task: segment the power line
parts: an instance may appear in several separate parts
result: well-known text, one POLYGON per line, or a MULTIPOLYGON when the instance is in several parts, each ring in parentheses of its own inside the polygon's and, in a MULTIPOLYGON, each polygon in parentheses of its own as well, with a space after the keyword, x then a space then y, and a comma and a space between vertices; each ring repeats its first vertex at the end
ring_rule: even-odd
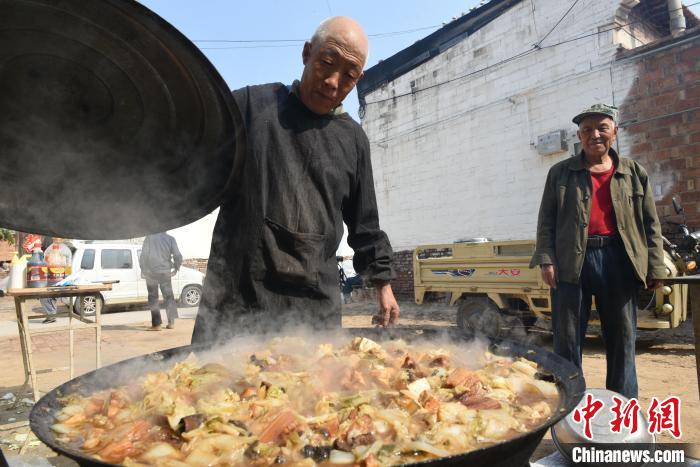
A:
MULTIPOLYGON (((192 41, 196 43, 250 44, 254 45, 217 47, 198 47, 202 50, 223 50, 246 49, 295 47, 305 42, 308 39, 197 39, 192 41), (282 44, 284 43, 294 43, 292 44, 282 44)), ((541 49, 552 47, 584 38, 589 37, 651 19, 661 15, 667 15, 666 11, 651 16, 644 20, 634 21, 621 26, 565 40, 555 44, 541 46, 542 42, 552 33, 565 18, 578 2, 580 0, 575 0, 573 4, 554 26, 535 46, 541 49)), ((423 31, 442 27, 444 25, 432 25, 411 29, 378 33, 367 35, 371 38, 380 38, 391 37, 423 31)), ((696 2, 685 6, 684 7, 691 7, 700 4, 700 2, 696 2)), ((626 31, 629 35, 638 40, 630 31, 626 31)), ((500 62, 492 66, 496 66, 503 63, 500 62)), ((411 93, 419 92, 422 90, 418 90, 411 93)), ((430 89, 435 86, 432 86, 425 89, 430 89)), ((453 82, 451 80, 444 83, 453 82)))
MULTIPOLYGON (((554 47, 582 39, 594 36, 623 28, 634 24, 646 22, 659 16, 664 16, 668 13, 664 11, 646 18, 598 31, 591 33, 578 36, 555 43, 543 46, 539 46, 536 44, 530 49, 477 70, 437 83, 418 89, 386 98, 364 103, 364 105, 376 104, 393 100, 399 98, 413 95, 466 78, 525 56, 536 51, 554 47)), ((572 6, 562 18, 563 19, 578 1, 576 0, 572 6)), ((700 1, 685 6, 687 7, 699 5, 700 1)), ((553 28, 539 43, 555 29, 553 28)))
POLYGON ((579 1, 580 0, 575 0, 571 6, 569 8, 564 14, 542 39, 535 44, 535 48, 539 48, 542 43, 558 26, 566 17, 571 11, 579 1))
POLYGON ((247 45, 235 46, 213 47, 197 47, 201 50, 220 50, 243 49, 247 49, 270 48, 284 48, 293 47, 298 48, 300 44, 279 44, 275 45, 247 45))
MULTIPOLYGON (((395 135, 386 137, 380 140, 372 141, 372 143, 381 145, 386 143, 391 140, 418 132, 437 124, 443 123, 473 112, 477 110, 493 104, 495 102, 490 102, 476 107, 468 109, 432 122, 424 123, 416 127, 395 135)), ((630 25, 642 21, 635 21, 597 32, 593 34, 588 34, 549 45, 541 48, 549 48, 583 38, 588 37, 618 29, 622 29, 630 25)), ((700 107, 692 107, 675 113, 651 117, 645 120, 624 122, 624 127, 632 126, 649 121, 694 111, 699 110, 700 107)), ((483 69, 475 71, 448 81, 453 81, 501 64, 506 61, 524 56, 537 50, 538 49, 531 49, 510 58, 494 64, 483 69)), ((377 103, 412 94, 411 92, 393 97, 369 103, 377 103)), ((444 82, 429 86, 425 89, 429 89, 448 83, 444 82)), ((614 59, 602 66, 611 66, 615 61, 614 59)), ((632 35, 630 31, 624 31, 640 42, 642 41, 632 35)), ((694 6, 700 4, 700 1, 697 2, 686 6, 694 6)), ((646 21, 659 15, 652 15, 645 20, 646 21)), ((414 91, 418 92, 424 89, 414 91)))
MULTIPOLYGON (((451 114, 433 121, 427 122, 408 129, 379 140, 374 140, 370 143, 381 145, 393 140, 410 135, 436 125, 448 122, 469 114, 473 113, 508 99, 498 98, 497 99, 451 114)), ((588 73, 604 69, 610 66, 615 61, 611 61, 599 65, 598 67, 591 70, 588 73)), ((574 79, 578 76, 568 75, 557 80, 556 84, 574 79)), ((394 131, 399 131, 403 125, 399 125, 400 126, 388 128, 387 133, 394 131)), ((551 82, 537 87, 540 88, 553 84, 551 82)), ((403 124, 405 125, 411 124, 409 123, 403 124)))
MULTIPOLYGON (((260 45, 246 45, 236 46, 214 47, 198 47, 202 50, 220 50, 243 49, 268 48, 293 47, 297 47, 306 41, 304 40, 290 39, 268 40, 213 40, 195 40, 192 42, 209 43, 223 43, 246 44, 263 43, 260 45), (294 44, 275 44, 279 42, 294 42, 294 44)), ((438 26, 430 26, 407 30, 381 33, 369 35, 367 37, 378 38, 392 37, 439 27, 438 26)))
MULTIPOLYGON (((309 39, 195 39, 191 42, 200 43, 281 43, 289 42, 298 43, 302 43, 309 39)), ((442 27, 444 25, 433 25, 403 30, 368 34, 369 38, 380 38, 413 33, 442 27)), ((558 26, 578 2, 580 0, 575 0, 573 4, 554 26, 537 44, 540 45, 558 26)), ((673 11, 681 10, 685 7, 692 7, 700 4, 700 1, 691 4, 685 5, 678 9, 673 11)), ((656 15, 652 15, 648 19, 654 18, 660 15, 667 15, 666 10, 656 15)), ((643 22, 643 20, 632 22, 622 26, 643 22)), ((550 45, 541 48, 552 47, 550 45)))
MULTIPOLYGON (((385 144, 392 140, 410 135, 426 129, 432 126, 454 120, 463 116, 477 111, 492 105, 498 101, 492 101, 448 116, 431 122, 425 123, 416 127, 395 135, 370 142, 380 146, 385 144)), ((657 115, 643 120, 635 120, 620 122, 620 128, 627 128, 647 122, 700 110, 700 107, 692 107, 675 112, 661 115, 657 115)), ((609 66, 613 63, 612 61, 605 64, 604 66, 609 66)))
MULTIPOLYGON (((284 43, 288 42, 299 43, 304 43, 307 39, 195 39, 191 42, 200 43, 284 43)), ((429 26, 397 31, 384 32, 372 34, 368 34, 368 38, 378 38, 391 37, 399 35, 408 34, 441 27, 441 25, 433 25, 429 26)))
POLYGON ((631 28, 625 29, 625 27, 622 27, 621 30, 628 34, 631 37, 642 45, 646 45, 646 43, 637 37, 632 33, 631 28))
POLYGON ((487 70, 496 67, 525 56, 538 50, 535 46, 518 54, 502 60, 477 70, 437 83, 425 87, 401 94, 395 95, 391 97, 365 103, 365 105, 376 104, 419 93, 457 81, 469 77, 487 70))
POLYGON ((407 34, 420 31, 439 28, 443 25, 431 25, 433 26, 428 26, 411 29, 407 30, 391 32, 373 34, 369 34, 368 37, 373 38, 391 37, 392 36, 407 34))
POLYGON ((417 90, 393 96, 389 98, 365 103, 368 105, 387 101, 425 91, 469 77, 473 75, 494 67, 499 66, 537 51, 537 49, 533 47, 523 52, 477 70, 475 70, 466 74, 458 76, 442 82, 433 84, 417 90))
MULTIPOLYGON (((647 18, 628 22, 628 23, 591 33, 573 37, 572 38, 563 40, 557 43, 552 44, 540 47, 543 49, 549 48, 568 43, 578 40, 594 36, 618 29, 621 29, 628 26, 645 22, 652 19, 655 19, 661 16, 665 16, 668 14, 665 10, 656 14, 652 15, 647 18)), ((700 5, 700 1, 687 5, 684 7, 689 7, 693 6, 700 5)), ((680 8, 671 11, 683 10, 683 6, 680 8)))
POLYGON ((304 42, 304 39, 262 39, 240 40, 218 39, 199 39, 197 40, 192 40, 192 42, 211 43, 265 43, 288 42, 304 42))

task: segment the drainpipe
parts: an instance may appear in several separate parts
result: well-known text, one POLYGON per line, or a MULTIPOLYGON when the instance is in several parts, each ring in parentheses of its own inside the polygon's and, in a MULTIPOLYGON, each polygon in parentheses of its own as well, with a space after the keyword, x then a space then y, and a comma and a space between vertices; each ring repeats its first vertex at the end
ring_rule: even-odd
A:
POLYGON ((672 37, 676 37, 680 35, 685 31, 686 27, 686 23, 685 18, 683 13, 682 4, 681 0, 668 0, 668 7, 670 18, 670 29, 672 37))

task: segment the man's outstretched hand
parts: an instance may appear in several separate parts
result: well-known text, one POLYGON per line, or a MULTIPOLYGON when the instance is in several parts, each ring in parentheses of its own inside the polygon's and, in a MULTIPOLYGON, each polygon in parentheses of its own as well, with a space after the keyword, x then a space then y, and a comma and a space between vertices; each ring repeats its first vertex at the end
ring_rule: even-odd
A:
POLYGON ((390 284, 387 282, 377 286, 377 294, 379 306, 379 310, 377 315, 373 317, 372 322, 374 324, 380 325, 385 328, 398 323, 400 312, 399 306, 395 298, 390 284))

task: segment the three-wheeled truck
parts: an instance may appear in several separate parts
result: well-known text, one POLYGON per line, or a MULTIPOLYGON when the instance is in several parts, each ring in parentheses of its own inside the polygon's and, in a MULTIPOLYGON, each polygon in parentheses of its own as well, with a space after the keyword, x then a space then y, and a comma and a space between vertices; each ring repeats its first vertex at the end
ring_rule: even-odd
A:
MULTIPOLYGON (((550 289, 542 280, 539 268, 529 269, 529 262, 535 247, 535 240, 509 241, 488 241, 483 238, 449 244, 422 245, 415 249, 413 258, 415 301, 421 305, 427 293, 438 292, 449 294, 449 305, 458 304, 457 324, 467 333, 482 332, 489 335, 504 335, 515 326, 530 328, 540 317, 546 323, 551 317, 550 289)), ((642 292, 639 302, 638 328, 651 330, 675 328, 687 318, 687 285, 663 285, 654 293, 650 291, 642 292)), ((664 252, 667 276, 674 277, 684 274, 683 266, 667 247, 664 252)), ((594 316, 590 323, 598 324, 594 316)))

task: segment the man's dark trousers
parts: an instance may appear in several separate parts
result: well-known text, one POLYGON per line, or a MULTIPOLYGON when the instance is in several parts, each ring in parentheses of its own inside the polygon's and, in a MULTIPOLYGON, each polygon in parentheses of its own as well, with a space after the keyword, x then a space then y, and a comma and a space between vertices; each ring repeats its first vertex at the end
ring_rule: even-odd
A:
POLYGON ((174 297, 170 274, 154 274, 146 277, 146 281, 148 294, 148 301, 152 316, 152 326, 160 326, 162 323, 158 298, 158 290, 159 286, 166 306, 166 314, 169 322, 174 324, 174 320, 178 317, 178 313, 174 297))
POLYGON ((638 397, 638 389, 635 362, 635 349, 637 317, 637 297, 640 284, 634 274, 633 268, 621 240, 617 237, 612 243, 600 248, 587 248, 579 284, 559 282, 556 289, 552 289, 552 321, 555 353, 571 361, 581 368, 582 349, 589 318, 592 301, 591 297, 595 295, 596 308, 600 317, 602 334, 605 345, 607 367, 606 388, 617 392, 629 398, 638 397))

